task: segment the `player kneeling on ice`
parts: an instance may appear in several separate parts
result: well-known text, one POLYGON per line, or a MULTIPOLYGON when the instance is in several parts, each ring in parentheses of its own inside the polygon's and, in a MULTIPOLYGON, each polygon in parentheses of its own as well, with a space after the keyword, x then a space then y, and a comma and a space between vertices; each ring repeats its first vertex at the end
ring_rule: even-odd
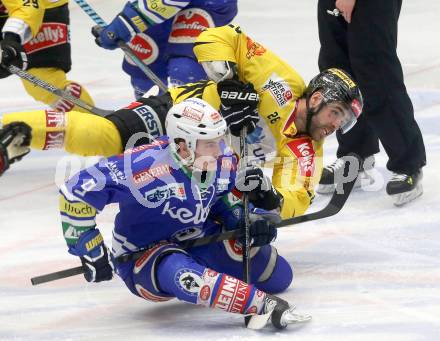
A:
MULTIPOLYGON (((179 242, 205 235, 217 234, 226 229, 239 228, 243 218, 243 211, 237 199, 234 205, 231 199, 236 178, 237 158, 231 151, 227 138, 227 126, 222 116, 207 103, 199 99, 188 99, 171 108, 166 119, 167 136, 163 136, 151 144, 129 149, 123 154, 103 160, 93 167, 84 170, 67 182, 61 190, 60 206, 64 236, 71 254, 79 256, 85 268, 85 279, 90 282, 98 282, 112 279, 114 270, 123 280, 132 293, 145 299, 157 302, 166 301, 175 297, 186 302, 215 308, 234 313, 255 315, 247 320, 249 328, 262 328, 270 317, 275 327, 282 328, 305 317, 293 313, 287 302, 273 295, 288 288, 292 280, 292 269, 284 258, 278 255, 275 248, 269 244, 277 236, 274 223, 280 219, 278 215, 258 208, 251 208, 252 216, 251 230, 252 246, 252 284, 247 284, 239 279, 242 271, 241 255, 237 254, 237 242, 229 241, 185 249, 179 246, 179 242), (120 210, 115 220, 111 253, 106 247, 95 222, 95 214, 111 203, 118 203, 120 210), (147 248, 141 259, 121 263, 114 259, 119 256, 132 253, 147 248)), ((255 182, 255 171, 250 176, 255 182)), ((246 178, 246 172, 239 172, 246 178)))

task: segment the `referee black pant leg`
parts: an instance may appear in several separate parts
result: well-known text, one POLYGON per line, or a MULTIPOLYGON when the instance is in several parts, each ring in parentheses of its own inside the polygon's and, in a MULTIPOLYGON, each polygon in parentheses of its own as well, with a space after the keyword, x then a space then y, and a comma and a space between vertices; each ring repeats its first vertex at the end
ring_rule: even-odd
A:
POLYGON ((387 167, 390 171, 411 173, 418 169, 426 163, 426 158, 422 136, 419 128, 414 118, 413 108, 404 84, 402 68, 396 52, 398 20, 401 7, 401 0, 361 0, 356 2, 356 11, 353 16, 353 22, 349 25, 348 36, 348 42, 351 65, 356 79, 364 96, 365 104, 363 113, 379 137, 389 158, 387 167))

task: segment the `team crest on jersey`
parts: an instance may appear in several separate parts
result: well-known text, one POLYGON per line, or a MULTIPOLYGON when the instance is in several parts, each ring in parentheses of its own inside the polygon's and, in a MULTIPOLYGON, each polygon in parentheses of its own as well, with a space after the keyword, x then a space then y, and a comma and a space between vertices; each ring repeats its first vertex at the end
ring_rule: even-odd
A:
POLYGON ((262 87, 262 91, 269 91, 272 97, 280 107, 286 106, 293 98, 293 93, 290 87, 286 81, 280 77, 275 73, 273 73, 262 87))
POLYGON ((260 44, 252 40, 251 38, 247 37, 247 49, 246 58, 250 59, 255 56, 262 56, 266 51, 266 49, 260 44))
POLYGON ((69 30, 68 25, 61 23, 43 23, 40 29, 34 38, 33 38, 24 45, 24 49, 26 53, 30 54, 40 50, 46 49, 52 47, 59 45, 65 44, 69 42, 69 30))
POLYGON ((204 284, 202 278, 201 279, 202 274, 193 269, 184 268, 177 271, 174 280, 178 287, 186 294, 192 296, 197 296, 201 288, 204 284))
POLYGON ((173 21, 172 26, 171 32, 169 38, 169 42, 174 43, 193 43, 202 31, 210 27, 215 27, 214 22, 210 14, 206 11, 202 9, 196 8, 191 8, 189 9, 185 9, 179 12, 175 17, 173 21))
MULTIPOLYGON (((147 35, 143 33, 137 33, 133 38, 128 44, 138 58, 142 60, 146 65, 153 63, 157 58, 159 54, 159 49, 156 43, 152 38, 147 35)), ((135 66, 136 65, 130 57, 126 56, 125 59, 128 63, 135 66)))
POLYGON ((287 142, 287 146, 291 152, 295 155, 298 160, 299 175, 309 177, 313 176, 315 167, 315 151, 311 139, 308 137, 304 137, 302 138, 298 138, 288 143, 287 142))

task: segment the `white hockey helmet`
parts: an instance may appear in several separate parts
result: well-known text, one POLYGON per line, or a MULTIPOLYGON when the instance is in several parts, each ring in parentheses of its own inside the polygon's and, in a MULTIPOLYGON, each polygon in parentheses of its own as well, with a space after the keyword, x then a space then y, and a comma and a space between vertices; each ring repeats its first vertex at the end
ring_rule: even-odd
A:
POLYGON ((185 141, 193 159, 197 144, 197 140, 209 140, 219 138, 227 134, 227 123, 219 113, 209 104, 202 99, 194 98, 190 98, 178 103, 169 109, 165 122, 166 131, 169 138, 170 143, 174 143, 176 139, 181 139, 185 141))

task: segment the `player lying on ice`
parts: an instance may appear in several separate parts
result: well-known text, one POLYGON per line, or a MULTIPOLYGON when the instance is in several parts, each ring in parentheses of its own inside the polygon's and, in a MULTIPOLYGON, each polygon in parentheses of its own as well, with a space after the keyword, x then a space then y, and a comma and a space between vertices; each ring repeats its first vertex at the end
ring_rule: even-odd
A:
POLYGON ((234 135, 238 135, 244 125, 248 127, 249 154, 263 164, 274 159, 272 183, 284 201, 281 211, 282 219, 301 215, 307 210, 314 196, 314 183, 320 179, 322 167, 322 146, 324 138, 338 129, 346 132, 354 125, 362 109, 362 97, 356 83, 344 71, 337 69, 326 70, 314 77, 306 88, 304 82, 295 70, 273 53, 249 38, 238 27, 230 26, 206 29, 198 38, 194 51, 210 77, 216 81, 203 81, 169 89, 168 93, 139 100, 105 118, 78 112, 65 114, 42 110, 38 111, 3 114, 2 123, 23 122, 32 128, 31 147, 38 149, 64 148, 69 152, 81 155, 100 155, 109 156, 122 152, 129 138, 137 132, 144 132, 155 138, 165 133, 164 121, 166 113, 172 105, 190 97, 201 97, 220 111, 234 135))
POLYGON ((283 328, 303 317, 293 313, 287 302, 273 295, 288 288, 292 280, 292 269, 284 258, 278 255, 275 248, 268 244, 277 236, 274 224, 280 219, 278 214, 256 208, 252 208, 251 239, 252 270, 251 285, 240 280, 242 270, 241 255, 236 252, 236 241, 227 241, 184 250, 178 246, 179 241, 195 238, 204 235, 218 234, 224 229, 235 229, 242 225, 243 210, 240 205, 231 201, 234 183, 245 184, 249 178, 237 169, 237 161, 228 144, 226 122, 216 110, 201 99, 188 99, 171 108, 165 122, 168 135, 159 138, 154 143, 126 150, 124 154, 108 158, 72 177, 61 189, 60 207, 63 231, 70 253, 79 257, 86 268, 85 279, 90 282, 98 282, 112 279, 114 269, 133 294, 150 301, 159 302, 166 301, 176 297, 180 300, 233 313, 259 315, 246 320, 249 328, 262 328, 270 317, 274 327, 283 328), (95 215, 110 203, 118 203, 120 210, 115 219, 111 254, 107 249, 95 222, 95 215), (144 247, 149 247, 143 256, 136 261, 121 263, 110 260, 120 255, 134 252, 144 247))

